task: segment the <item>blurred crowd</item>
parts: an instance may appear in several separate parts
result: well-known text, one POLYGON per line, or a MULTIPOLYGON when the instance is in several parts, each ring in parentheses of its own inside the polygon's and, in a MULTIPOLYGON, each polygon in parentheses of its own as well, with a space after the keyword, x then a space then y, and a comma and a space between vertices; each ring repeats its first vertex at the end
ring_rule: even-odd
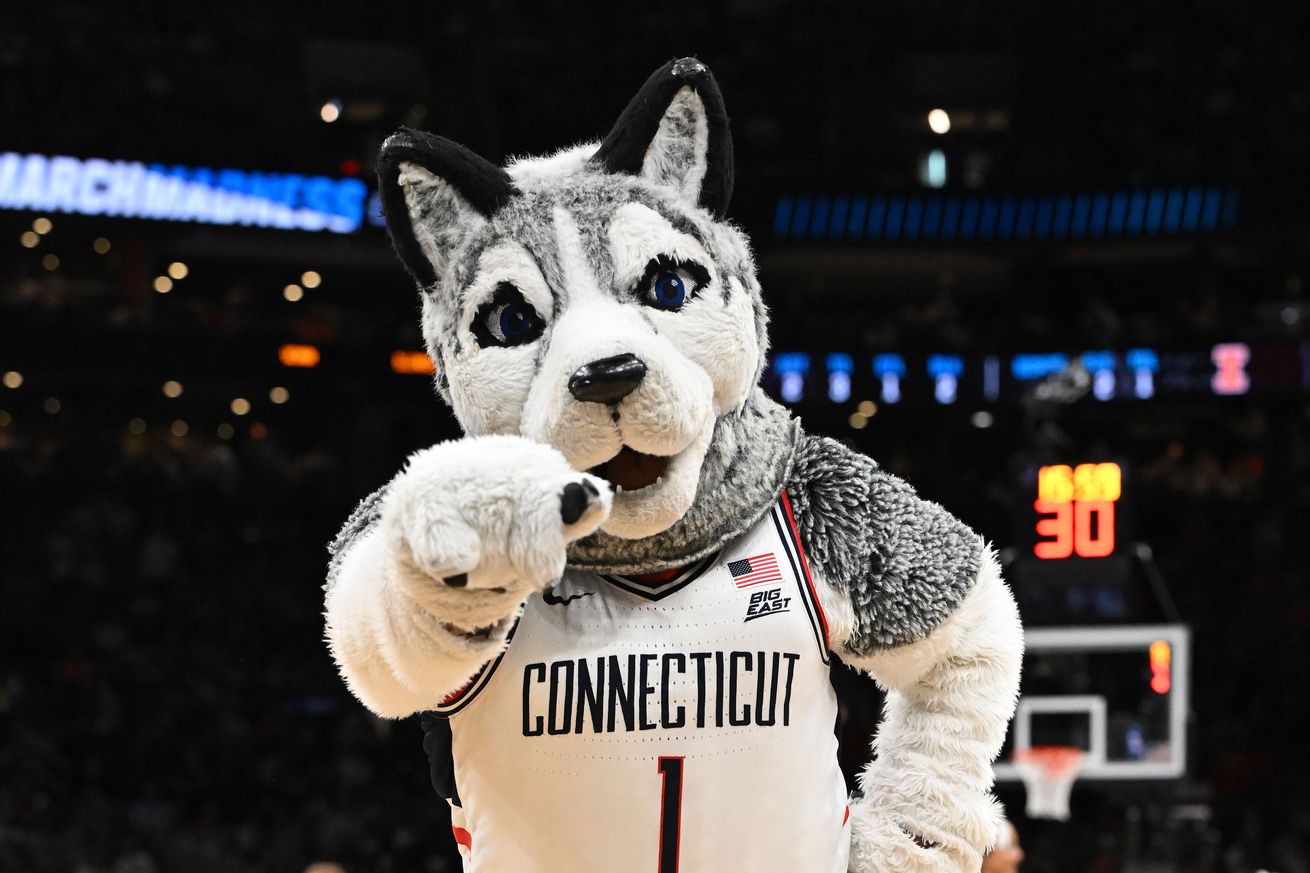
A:
MULTIPOLYGON (((356 871, 458 870, 443 804, 429 788, 417 723, 373 720, 342 688, 322 642, 321 596, 326 544, 361 494, 343 458, 319 447, 293 451, 276 438, 226 440, 88 430, 29 438, 0 429, 5 607, 0 619, 0 870, 136 873, 292 870, 325 861, 356 871)), ((1024 836, 1028 870, 1117 870, 1129 856, 1167 856, 1189 871, 1303 870, 1310 839, 1306 752, 1290 715, 1299 708, 1310 651, 1310 607, 1300 541, 1310 526, 1310 407, 1273 414, 1254 407, 1191 442, 1134 436, 1131 419, 1113 439, 1134 464, 1139 537, 1152 545, 1182 616, 1196 631, 1193 753, 1186 795, 1211 811, 1193 839, 1179 840, 1179 824, 1162 818, 1131 839, 1122 831, 1123 801, 1076 790, 1074 825, 1058 826, 1024 821, 1021 792, 1002 793, 1024 836)), ((1000 543, 1014 536, 1006 516, 1024 503, 1004 479, 1020 436, 1003 413, 995 428, 952 434, 939 412, 874 422, 857 443, 1000 543), (959 453, 960 438, 972 440, 976 453, 959 453)), ((876 725, 879 700, 868 682, 843 671, 843 765, 852 776, 868 756, 866 738, 876 725)), ((817 404, 807 417, 816 429, 837 428, 817 404)))
POLYGON ((376 722, 346 695, 322 642, 321 595, 326 543, 358 497, 340 488, 334 462, 314 452, 291 459, 261 440, 237 450, 217 439, 91 434, 0 451, 0 481, 5 482, 3 571, 6 604, 0 624, 0 871, 208 871, 301 870, 316 860, 334 860, 350 871, 445 870, 453 868, 443 807, 429 789, 417 724, 376 722))
MULTIPOLYGON (((880 3, 694 2, 598 8, 504 0, 469 7, 402 0, 381 13, 369 4, 173 3, 16 3, 0 33, 0 125, 8 151, 372 178, 378 143, 401 124, 434 130, 491 157, 544 152, 604 131, 648 69, 692 52, 713 66, 730 100, 738 181, 732 215, 756 240, 776 350, 987 354, 1151 347, 1200 357, 1215 342, 1305 344, 1307 337, 1305 202, 1310 85, 1296 2, 1032 4, 907 0, 880 3), (1242 196, 1232 232, 1040 244, 933 246, 769 244, 778 197, 912 191, 930 148, 948 157, 947 194, 1016 194, 1164 185, 1229 185, 1242 196), (942 106, 956 119, 948 136, 929 129, 927 111, 942 106), (341 100, 341 120, 327 124, 325 102, 341 100)), ((187 873, 457 871, 445 805, 431 791, 417 723, 376 721, 342 687, 321 638, 325 546, 357 501, 399 467, 406 453, 454 433, 423 377, 393 374, 388 356, 421 347, 413 291, 375 227, 342 238, 76 216, 0 212, 0 372, 0 506, 0 873, 187 873), (280 344, 321 347, 321 368, 291 370, 277 362, 280 344), (153 283, 177 260, 187 278, 168 294, 153 283)), ((850 441, 1004 547, 1031 531, 1032 493, 1016 485, 1015 470, 1039 462, 1115 459, 1129 464, 1135 538, 1149 545, 1178 614, 1195 632, 1189 778, 1153 791, 1076 786, 1071 824, 1028 822, 1018 788, 1001 789, 1033 873, 1165 869, 1196 873, 1310 873, 1310 762, 1298 728, 1310 649, 1310 576, 1301 544, 1310 528, 1310 406, 1302 389, 1220 399, 1203 389, 1041 410, 1008 399, 988 412, 909 401, 848 425, 852 406, 810 397, 800 410, 810 430, 850 441)), ((840 667, 842 765, 852 778, 867 758, 881 700, 869 682, 840 667)))

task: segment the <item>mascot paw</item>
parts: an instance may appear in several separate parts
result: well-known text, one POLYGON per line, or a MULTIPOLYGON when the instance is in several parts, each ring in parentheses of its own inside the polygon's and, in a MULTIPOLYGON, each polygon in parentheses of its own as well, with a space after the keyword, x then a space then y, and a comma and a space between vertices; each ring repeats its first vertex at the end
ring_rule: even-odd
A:
POLYGON ((949 847, 932 843, 921 837, 913 836, 894 822, 886 813, 861 803, 851 805, 851 843, 849 873, 976 873, 981 867, 981 856, 968 847, 954 843, 949 847))
POLYGON ((556 449, 517 436, 466 438, 416 452, 387 495, 382 514, 400 590, 444 623, 450 632, 472 637, 488 636, 507 623, 527 595, 556 581, 564 570, 567 544, 596 530, 608 517, 612 499, 608 483, 594 476, 574 471, 556 449))

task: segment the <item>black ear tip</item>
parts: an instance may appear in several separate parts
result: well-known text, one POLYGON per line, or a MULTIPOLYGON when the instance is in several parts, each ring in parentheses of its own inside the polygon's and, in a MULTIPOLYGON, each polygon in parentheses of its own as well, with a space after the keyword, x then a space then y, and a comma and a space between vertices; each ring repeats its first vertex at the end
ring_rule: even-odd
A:
POLYGON ((416 154, 440 150, 444 142, 441 138, 425 132, 402 126, 386 138, 380 147, 379 154, 383 158, 411 157, 416 154))
POLYGON ((413 131, 407 128, 402 127, 389 135, 382 143, 381 151, 386 152, 402 146, 411 145, 414 143, 413 131))
POLYGON ((416 151, 420 147, 420 142, 415 136, 415 131, 403 127, 386 137, 379 149, 377 164, 380 175, 391 172, 395 172, 400 160, 416 151))
POLYGON ((680 59, 673 61, 670 67, 670 73, 676 78, 695 81, 709 76, 709 68, 695 57, 685 57, 680 59))

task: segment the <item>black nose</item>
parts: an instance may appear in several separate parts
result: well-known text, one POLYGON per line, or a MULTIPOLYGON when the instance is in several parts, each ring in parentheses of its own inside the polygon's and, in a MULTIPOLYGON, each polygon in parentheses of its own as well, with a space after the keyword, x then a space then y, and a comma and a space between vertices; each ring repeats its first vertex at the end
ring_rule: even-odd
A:
POLYGON ((569 379, 568 388, 575 398, 584 401, 603 403, 615 403, 636 389, 646 374, 646 365, 634 355, 629 353, 593 361, 577 369, 569 379))

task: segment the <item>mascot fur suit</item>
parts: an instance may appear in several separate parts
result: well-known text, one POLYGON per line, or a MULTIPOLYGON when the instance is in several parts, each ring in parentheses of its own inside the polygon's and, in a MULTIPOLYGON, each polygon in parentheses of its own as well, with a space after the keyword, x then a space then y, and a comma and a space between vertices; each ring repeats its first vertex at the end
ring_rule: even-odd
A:
POLYGON ((378 168, 393 247, 421 289, 423 328, 438 387, 468 435, 415 453, 392 481, 360 505, 334 544, 326 594, 327 640, 348 688, 374 713, 394 718, 422 712, 433 782, 448 800, 466 871, 505 873, 753 873, 975 871, 998 828, 991 769, 1014 707, 1023 645, 1017 612, 992 551, 965 525, 866 458, 829 439, 813 436, 757 387, 765 360, 767 318, 748 241, 724 216, 734 183, 731 139, 720 91, 704 64, 683 58, 653 73, 603 141, 497 167, 449 140, 405 129, 385 141, 378 168), (888 692, 885 713, 857 798, 848 797, 836 758, 836 703, 827 665, 831 654, 873 676, 888 692))

